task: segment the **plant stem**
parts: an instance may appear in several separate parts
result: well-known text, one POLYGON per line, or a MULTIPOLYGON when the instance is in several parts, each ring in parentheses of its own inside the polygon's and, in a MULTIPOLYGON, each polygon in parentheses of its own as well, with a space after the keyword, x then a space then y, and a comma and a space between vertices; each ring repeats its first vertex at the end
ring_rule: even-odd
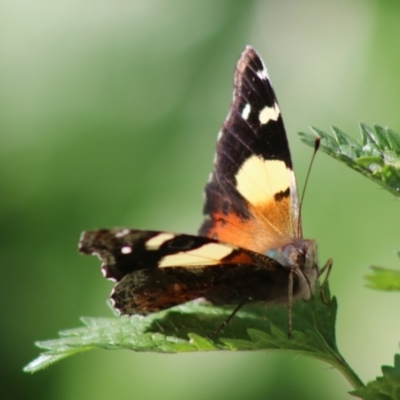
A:
POLYGON ((339 354, 335 354, 335 358, 333 363, 330 359, 330 363, 342 373, 346 378, 355 390, 356 389, 362 387, 366 386, 365 385, 359 377, 354 371, 347 363, 339 354))

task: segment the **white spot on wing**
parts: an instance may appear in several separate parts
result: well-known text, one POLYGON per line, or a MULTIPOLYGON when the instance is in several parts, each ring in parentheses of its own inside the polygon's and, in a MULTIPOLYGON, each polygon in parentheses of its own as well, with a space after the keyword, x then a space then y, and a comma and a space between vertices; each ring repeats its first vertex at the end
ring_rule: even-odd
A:
POLYGON ((217 261, 222 259, 232 253, 232 251, 235 249, 221 244, 215 243, 208 243, 196 249, 167 256, 161 259, 159 267, 188 266, 201 266, 214 264, 216 260, 217 261))
POLYGON ((129 246, 125 246, 121 248, 121 253, 124 254, 128 254, 132 253, 132 248, 129 246))
MULTIPOLYGON (((116 306, 116 301, 112 298, 110 298, 108 301, 109 305, 110 305, 112 310, 117 316, 122 315, 122 314, 121 310, 115 308, 116 306)), ((114 288, 111 293, 111 296, 114 294, 115 290, 114 288)))
POLYGON ((265 66, 264 65, 262 70, 256 72, 257 76, 262 80, 269 80, 269 75, 267 70, 265 66))
POLYGON ((237 189, 248 201, 254 205, 265 203, 272 199, 275 194, 287 190, 290 186, 289 173, 292 171, 288 169, 283 161, 279 160, 266 160, 257 156, 252 156, 246 160, 236 175, 237 189))
POLYGON ((145 244, 145 248, 148 250, 157 250, 167 241, 175 237, 175 235, 171 233, 161 233, 149 239, 145 244))
POLYGON ((102 267, 101 271, 104 278, 106 278, 111 281, 117 282, 117 279, 116 279, 112 277, 107 277, 107 273, 106 268, 102 267))
POLYGON ((246 120, 247 120, 250 114, 251 110, 251 106, 248 102, 243 109, 241 114, 243 119, 246 120))
POLYGON ((280 113, 280 110, 277 103, 275 102, 272 108, 267 106, 263 108, 260 112, 259 116, 259 120, 262 125, 266 124, 271 120, 277 121, 279 117, 280 113))
POLYGON ((127 236, 125 235, 129 234, 130 230, 128 229, 124 229, 120 231, 115 234, 115 237, 119 238, 120 237, 127 236))

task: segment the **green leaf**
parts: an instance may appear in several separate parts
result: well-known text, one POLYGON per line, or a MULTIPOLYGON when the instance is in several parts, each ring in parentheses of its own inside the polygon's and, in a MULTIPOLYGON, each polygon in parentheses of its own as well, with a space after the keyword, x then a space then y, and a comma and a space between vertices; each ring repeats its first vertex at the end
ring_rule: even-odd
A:
POLYGON ((388 366, 382 366, 383 377, 377 377, 375 381, 371 381, 365 387, 361 387, 350 393, 355 396, 367 400, 400 400, 400 354, 396 354, 394 360, 394 367, 388 366))
POLYGON ((311 128, 312 134, 309 133, 299 132, 302 141, 310 146, 314 147, 316 136, 321 138, 320 146, 321 150, 344 163, 380 185, 397 197, 400 197, 400 135, 390 129, 376 125, 372 128, 363 123, 360 124, 361 136, 361 141, 358 142, 336 127, 332 127, 333 137, 316 128, 311 128))
MULTIPOLYGON (((218 337, 209 337, 232 312, 232 308, 222 307, 214 307, 197 301, 144 317, 138 316, 110 318, 81 318, 83 327, 60 332, 59 339, 36 342, 37 347, 46 350, 40 356, 25 367, 24 372, 35 372, 73 354, 97 348, 112 349, 128 349, 136 351, 148 351, 164 353, 193 352, 197 351, 282 350, 299 352, 325 361, 341 370, 355 387, 363 384, 348 366, 337 349, 335 335, 335 326, 337 306, 336 299, 331 297, 326 305, 321 299, 321 294, 319 289, 310 301, 297 301, 293 306, 293 328, 292 337, 288 339, 287 310, 285 306, 266 306, 262 304, 249 304, 239 311, 218 337)), ((327 297, 330 297, 327 289, 327 297)))
MULTIPOLYGON (((388 291, 400 291, 400 270, 397 270, 380 267, 373 266, 371 268, 373 272, 371 275, 365 276, 366 281, 367 280, 368 284, 367 286, 374 289, 388 291)), ((400 257, 400 252, 398 252, 398 256, 400 257)))
POLYGON ((400 271, 396 270, 379 267, 371 267, 373 274, 365 277, 368 282, 368 287, 379 290, 390 291, 400 291, 400 271))

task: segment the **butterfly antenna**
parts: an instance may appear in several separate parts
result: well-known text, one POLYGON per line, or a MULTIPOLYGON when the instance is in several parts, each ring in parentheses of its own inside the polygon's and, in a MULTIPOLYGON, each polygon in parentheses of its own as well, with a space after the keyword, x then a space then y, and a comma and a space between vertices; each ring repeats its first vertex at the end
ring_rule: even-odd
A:
POLYGON ((307 173, 300 202, 299 216, 299 220, 298 229, 301 230, 301 217, 302 207, 306 190, 306 189, 311 171, 312 166, 316 155, 320 145, 321 138, 318 135, 315 140, 314 147, 314 151, 307 173))

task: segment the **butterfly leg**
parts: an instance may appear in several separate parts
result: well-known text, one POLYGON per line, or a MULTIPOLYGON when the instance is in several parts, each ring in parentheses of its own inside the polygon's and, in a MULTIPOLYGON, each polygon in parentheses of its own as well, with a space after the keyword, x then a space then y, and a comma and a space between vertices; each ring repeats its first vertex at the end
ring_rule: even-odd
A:
POLYGON ((288 289, 288 300, 287 304, 288 314, 288 331, 287 333, 288 339, 291 339, 292 333, 292 315, 293 295, 293 284, 294 286, 293 277, 293 270, 290 270, 289 274, 288 289))
POLYGON ((235 308, 229 316, 219 325, 217 329, 212 332, 212 333, 207 336, 210 338, 212 338, 218 335, 229 323, 236 314, 243 306, 245 304, 252 299, 250 298, 244 298, 235 308))
POLYGON ((329 258, 323 267, 319 272, 318 275, 318 279, 326 270, 326 274, 322 284, 321 285, 321 294, 324 304, 328 304, 325 293, 325 289, 328 283, 328 281, 333 265, 333 259, 329 258))

